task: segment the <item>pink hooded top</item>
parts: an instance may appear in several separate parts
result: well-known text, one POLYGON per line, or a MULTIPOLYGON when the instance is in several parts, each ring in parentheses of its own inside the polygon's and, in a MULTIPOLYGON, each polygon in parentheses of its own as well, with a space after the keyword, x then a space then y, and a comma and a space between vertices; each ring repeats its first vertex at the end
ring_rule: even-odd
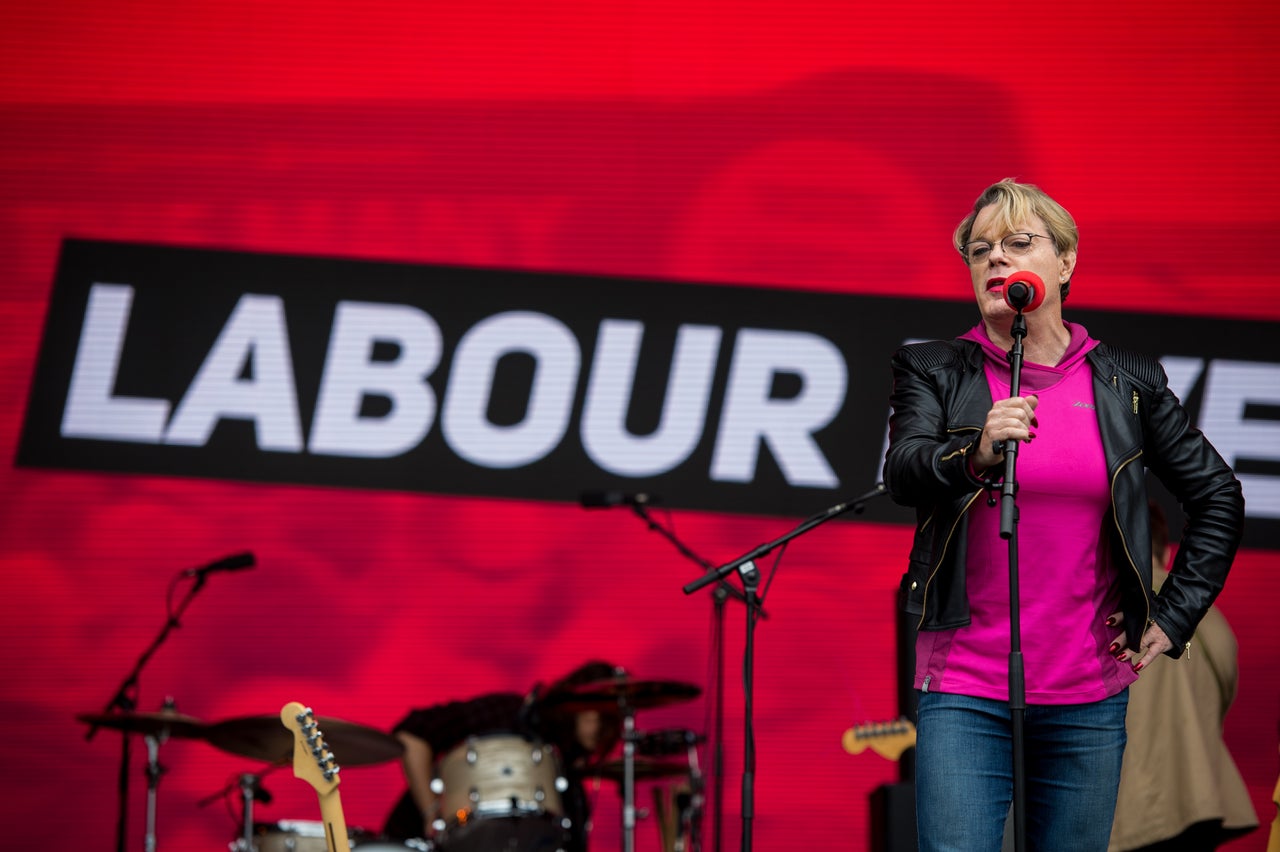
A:
MULTIPOLYGON (((1016 463, 1021 642, 1025 667, 1026 699, 1029 704, 1071 704, 1097 701, 1116 694, 1137 678, 1130 665, 1114 659, 1108 649, 1119 630, 1104 623, 1118 608, 1119 588, 1105 533, 1106 514, 1110 511, 1110 484, 1096 416, 1091 369, 1084 356, 1097 344, 1080 325, 1064 323, 1072 336, 1067 351, 1055 367, 1023 362, 1020 393, 1038 397, 1033 441, 1020 445, 1016 463)), ((921 689, 1008 701, 1009 609, 1009 543, 1000 537, 999 492, 992 508, 979 496, 968 512, 966 585, 972 620, 968 626, 946 631, 921 631, 917 637, 915 686, 921 689)), ((1010 371, 1005 352, 992 343, 981 323, 961 337, 981 344, 985 354, 985 369, 993 400, 1010 396, 1010 371)))

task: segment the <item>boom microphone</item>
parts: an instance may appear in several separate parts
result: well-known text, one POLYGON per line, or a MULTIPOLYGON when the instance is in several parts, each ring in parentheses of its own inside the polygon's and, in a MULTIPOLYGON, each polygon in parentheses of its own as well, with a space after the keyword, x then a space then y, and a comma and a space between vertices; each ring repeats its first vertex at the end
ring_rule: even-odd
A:
POLYGON ((1026 313, 1033 311, 1041 305, 1045 297, 1046 289, 1043 280, 1035 273, 1028 270, 1021 270, 1012 274, 1005 280, 1003 290, 1004 299, 1010 307, 1019 312, 1026 313))
POLYGON ((580 503, 585 508, 611 508, 619 506, 635 506, 642 507, 649 504, 660 502, 658 496, 642 492, 600 491, 585 491, 580 494, 580 503))
POLYGON ((192 577, 202 577, 208 574, 217 572, 243 570, 253 567, 257 563, 254 555, 250 551, 225 557, 221 559, 203 566, 185 570, 184 575, 192 577))

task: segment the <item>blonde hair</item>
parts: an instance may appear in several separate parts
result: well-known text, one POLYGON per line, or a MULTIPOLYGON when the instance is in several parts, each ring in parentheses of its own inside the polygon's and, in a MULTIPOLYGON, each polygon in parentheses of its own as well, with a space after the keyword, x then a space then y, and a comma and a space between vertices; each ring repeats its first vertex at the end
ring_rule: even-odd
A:
POLYGON ((953 242, 957 250, 963 252, 963 247, 970 239, 974 221, 982 210, 993 205, 997 206, 996 221, 1009 233, 1034 216, 1042 220, 1055 244, 1055 250, 1059 253, 1077 248, 1079 239, 1076 223, 1069 212, 1036 186, 1017 182, 1015 178, 1007 178, 988 187, 976 200, 971 211, 954 231, 953 242))

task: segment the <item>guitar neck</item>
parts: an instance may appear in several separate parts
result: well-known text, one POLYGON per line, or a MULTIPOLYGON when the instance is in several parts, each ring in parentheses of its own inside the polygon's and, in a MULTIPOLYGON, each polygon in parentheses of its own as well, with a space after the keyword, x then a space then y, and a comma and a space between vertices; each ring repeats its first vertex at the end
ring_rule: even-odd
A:
POLYGON ((335 787, 327 792, 318 794, 322 820, 324 827, 327 852, 350 852, 351 848, 344 816, 339 789, 335 787))

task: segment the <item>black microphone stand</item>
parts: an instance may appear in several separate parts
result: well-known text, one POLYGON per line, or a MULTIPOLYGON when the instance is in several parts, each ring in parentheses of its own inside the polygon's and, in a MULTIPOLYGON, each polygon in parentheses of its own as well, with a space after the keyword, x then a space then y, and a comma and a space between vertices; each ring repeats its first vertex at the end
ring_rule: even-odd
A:
MULTIPOLYGON (((716 649, 713 730, 712 788, 713 838, 712 848, 717 852, 721 849, 722 831, 724 750, 723 746, 725 669, 724 660, 725 649, 724 632, 725 602, 732 597, 750 606, 747 597, 724 580, 719 580, 713 594, 713 614, 714 644, 716 649)), ((652 518, 644 503, 632 501, 630 505, 634 513, 644 520, 649 529, 662 535, 684 556, 708 571, 712 570, 713 564, 690 549, 671 532, 652 518)), ((768 618, 763 609, 758 609, 759 617, 768 618)))
MULTIPOLYGON (((1015 852, 1024 852, 1026 845, 1025 735, 1024 726, 1026 703, 1025 671, 1021 645, 1019 572, 1017 527, 1018 519, 1016 469, 1018 441, 1008 440, 998 443, 1003 446, 1004 472, 1001 490, 1000 536, 1008 541, 1010 632, 1010 651, 1008 661, 1009 703, 1011 722, 1014 834, 1015 852)), ((1019 307, 1012 324, 1012 345, 1007 357, 1011 368, 1010 397, 1020 396, 1020 379, 1023 363, 1023 343, 1027 330, 1023 308, 1019 307)))
POLYGON ((804 533, 848 511, 861 512, 869 499, 888 493, 883 483, 878 483, 873 490, 851 501, 831 507, 809 518, 787 533, 713 570, 682 588, 686 596, 714 582, 723 581, 728 574, 736 570, 741 576, 747 604, 746 637, 744 652, 744 747, 741 814, 742 823, 741 852, 751 852, 754 812, 755 752, 753 723, 754 637, 755 624, 761 612, 762 600, 758 597, 759 573, 754 561, 804 533))
MULTIPOLYGON (((204 573, 195 573, 195 582, 176 608, 170 611, 168 618, 159 633, 149 646, 145 649, 103 710, 104 715, 118 711, 129 712, 137 708, 138 679, 144 666, 164 642, 171 631, 180 625, 180 618, 196 595, 202 588, 206 579, 204 573)), ((122 751, 118 782, 118 806, 116 840, 116 852, 124 852, 126 845, 128 793, 129 789, 130 733, 126 729, 122 734, 122 751)), ((100 726, 94 723, 86 734, 86 740, 92 739, 100 726)), ((178 579, 188 575, 184 572, 178 575, 178 579)))

